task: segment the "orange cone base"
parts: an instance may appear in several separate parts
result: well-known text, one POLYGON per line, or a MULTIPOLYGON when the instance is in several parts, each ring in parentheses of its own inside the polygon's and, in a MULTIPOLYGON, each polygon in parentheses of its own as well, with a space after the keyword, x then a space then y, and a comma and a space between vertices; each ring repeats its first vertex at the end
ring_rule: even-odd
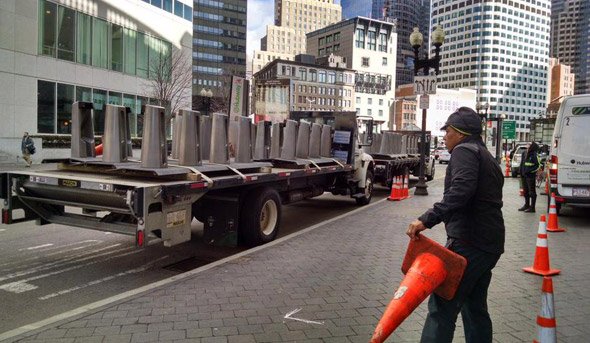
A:
POLYGON ((549 228, 545 229, 549 232, 565 232, 568 230, 564 228, 551 229, 549 228))
POLYGON ((527 267, 523 268, 523 271, 534 274, 544 276, 558 275, 561 271, 558 269, 554 269, 542 270, 536 269, 531 266, 532 267, 527 267))
POLYGON ((390 196, 390 197, 387 198, 388 201, 399 201, 403 199, 399 198, 395 198, 390 196))

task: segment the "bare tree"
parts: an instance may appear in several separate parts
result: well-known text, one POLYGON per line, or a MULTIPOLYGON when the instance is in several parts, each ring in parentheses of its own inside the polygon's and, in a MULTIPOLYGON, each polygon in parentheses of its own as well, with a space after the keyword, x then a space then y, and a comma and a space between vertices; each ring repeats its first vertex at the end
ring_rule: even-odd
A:
POLYGON ((191 60, 184 51, 175 49, 172 53, 167 56, 151 58, 149 62, 149 76, 147 96, 160 102, 160 105, 166 108, 166 114, 168 119, 181 108, 190 108, 191 102, 191 89, 192 79, 191 60))

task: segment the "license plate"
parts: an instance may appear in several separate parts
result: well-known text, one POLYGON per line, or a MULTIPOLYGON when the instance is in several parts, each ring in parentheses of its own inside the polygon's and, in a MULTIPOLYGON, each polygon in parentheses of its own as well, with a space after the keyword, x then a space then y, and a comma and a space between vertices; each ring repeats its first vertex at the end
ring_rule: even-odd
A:
POLYGON ((584 197, 590 197, 590 187, 588 188, 573 188, 572 190, 572 194, 573 196, 584 197))
POLYGON ((64 179, 59 179, 59 185, 61 186, 73 188, 79 188, 80 186, 80 182, 76 180, 64 179))

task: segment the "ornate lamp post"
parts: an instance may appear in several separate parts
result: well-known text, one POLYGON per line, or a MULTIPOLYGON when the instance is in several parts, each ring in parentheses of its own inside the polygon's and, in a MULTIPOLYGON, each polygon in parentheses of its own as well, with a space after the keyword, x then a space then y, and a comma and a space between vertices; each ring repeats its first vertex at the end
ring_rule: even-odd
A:
POLYGON ((209 115, 210 108, 211 104, 211 99, 213 96, 213 92, 209 89, 202 88, 199 94, 202 98, 203 106, 204 111, 205 109, 205 115, 209 115))
POLYGON ((484 135, 483 140, 484 138, 484 143, 487 147, 487 130, 488 114, 488 110, 490 106, 488 102, 484 104, 479 103, 481 102, 477 102, 476 107, 477 112, 480 117, 481 117, 482 123, 482 131, 484 135), (483 109, 483 114, 482 112, 483 109))
MULTIPOLYGON (((423 35, 420 33, 419 28, 415 27, 410 37, 410 43, 414 50, 414 54, 415 58, 414 63, 414 73, 417 77, 421 68, 424 76, 429 76, 430 67, 435 70, 435 74, 438 76, 441 57, 440 56, 440 48, 444 42, 445 35, 442 26, 438 25, 432 34, 432 39, 435 49, 435 53, 434 57, 429 59, 427 56, 423 59, 419 59, 419 50, 423 43, 423 35)), ((425 180, 425 163, 426 153, 429 148, 426 143, 426 122, 427 110, 423 108, 422 119, 421 144, 419 181, 414 192, 415 195, 428 195, 427 186, 425 180)))

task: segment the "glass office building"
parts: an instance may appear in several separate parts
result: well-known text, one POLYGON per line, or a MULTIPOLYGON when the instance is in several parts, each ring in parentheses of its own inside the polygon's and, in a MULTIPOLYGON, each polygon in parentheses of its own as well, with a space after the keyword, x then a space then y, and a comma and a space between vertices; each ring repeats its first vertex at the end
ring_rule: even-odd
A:
MULTIPOLYGON (((0 87, 5 90, 0 97, 0 118, 6 125, 0 126, 0 149, 5 159, 15 161, 21 150, 14 142, 26 131, 37 137, 71 133, 72 102, 87 101, 93 103, 95 112, 94 119, 95 133, 100 136, 104 128, 104 109, 106 104, 124 105, 131 108, 132 118, 131 128, 133 135, 140 135, 142 128, 140 109, 142 105, 157 102, 150 98, 150 64, 161 59, 168 59, 176 51, 182 51, 190 64, 192 36, 191 21, 186 18, 192 18, 192 0, 168 1, 110 0, 96 0, 89 7, 87 2, 63 0, 21 0, 9 2, 0 8, 0 66, 0 87)), ((185 92, 190 99, 191 85, 187 83, 185 92)), ((43 148, 39 147, 40 158, 44 157, 43 148)))

